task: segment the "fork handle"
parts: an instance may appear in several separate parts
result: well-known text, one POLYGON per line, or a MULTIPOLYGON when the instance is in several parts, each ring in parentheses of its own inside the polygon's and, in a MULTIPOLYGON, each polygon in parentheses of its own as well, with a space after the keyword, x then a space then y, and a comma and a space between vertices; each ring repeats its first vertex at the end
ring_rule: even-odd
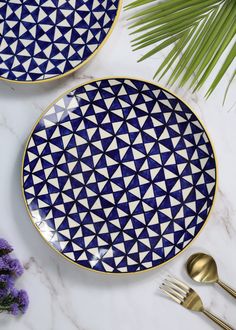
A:
POLYGON ((228 330, 236 330, 231 327, 231 326, 227 324, 216 316, 214 315, 210 312, 206 310, 201 311, 210 319, 223 329, 228 330))
POLYGON ((219 280, 218 281, 217 283, 225 290, 233 297, 236 298, 236 291, 223 282, 219 280))

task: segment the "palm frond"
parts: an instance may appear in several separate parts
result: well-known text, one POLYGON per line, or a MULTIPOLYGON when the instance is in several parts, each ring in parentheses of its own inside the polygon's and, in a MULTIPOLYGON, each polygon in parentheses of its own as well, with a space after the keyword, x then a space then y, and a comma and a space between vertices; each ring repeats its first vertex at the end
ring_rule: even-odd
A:
MULTIPOLYGON (((199 89, 205 84, 224 54, 228 53, 225 60, 207 92, 205 97, 209 97, 215 89, 233 62, 236 56, 236 0, 166 0, 160 3, 155 0, 137 0, 126 6, 126 9, 136 9, 140 7, 144 7, 129 18, 133 22, 130 26, 131 34, 135 36, 132 42, 133 49, 136 50, 151 47, 138 61, 142 61, 152 56, 161 50, 171 45, 174 45, 155 73, 154 77, 162 78, 168 71, 173 66, 173 71, 168 81, 169 85, 178 81, 180 86, 182 86, 189 82, 194 91, 199 89)), ((226 95, 230 85, 235 76, 235 72, 229 84, 226 88, 226 95)))

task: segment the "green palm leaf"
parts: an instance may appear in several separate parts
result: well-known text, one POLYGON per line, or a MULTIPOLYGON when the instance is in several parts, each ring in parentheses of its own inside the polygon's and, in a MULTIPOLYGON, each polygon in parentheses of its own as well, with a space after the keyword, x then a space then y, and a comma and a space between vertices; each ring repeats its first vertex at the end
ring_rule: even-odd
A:
MULTIPOLYGON (((154 77, 162 78, 168 71, 173 66, 173 72, 167 83, 172 84, 177 81, 181 87, 189 82, 194 91, 199 89, 205 84, 219 62, 222 62, 222 58, 226 53, 226 58, 208 90, 205 97, 209 97, 215 89, 235 59, 236 55, 236 0, 166 0, 160 3, 155 0, 137 0, 126 6, 126 9, 136 9, 136 13, 129 19, 133 22, 130 26, 131 32, 135 37, 132 41, 134 50, 142 49, 147 47, 152 48, 138 61, 143 61, 163 49, 171 45, 174 45, 166 57, 157 70, 154 77), (137 11, 140 6, 144 6, 137 11)), ((235 76, 235 71, 226 89, 225 96, 235 76)))

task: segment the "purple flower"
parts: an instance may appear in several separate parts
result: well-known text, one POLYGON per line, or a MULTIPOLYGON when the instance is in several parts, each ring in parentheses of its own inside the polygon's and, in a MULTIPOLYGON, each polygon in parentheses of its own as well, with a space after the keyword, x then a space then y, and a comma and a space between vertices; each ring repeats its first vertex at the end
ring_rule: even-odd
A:
MULTIPOLYGON (((16 288, 12 288, 10 292, 8 292, 4 291, 3 295, 4 296, 0 298, 0 312, 5 310, 6 311, 7 311, 13 315, 18 315, 21 311, 21 313, 25 313, 27 309, 29 304, 29 300, 27 292, 24 290, 17 290, 16 288)), ((1 294, 1 289, 0 292, 1 294)))
POLYGON ((5 256, 0 257, 0 273, 5 274, 10 274, 16 277, 20 277, 21 276, 23 272, 23 268, 18 259, 13 259, 8 255, 3 255, 5 256))
POLYGON ((15 316, 21 313, 25 313, 27 309, 29 304, 29 300, 27 292, 23 290, 17 290, 14 285, 16 278, 21 276, 23 272, 23 268, 19 260, 11 257, 9 253, 13 251, 12 247, 4 239, 0 239, 0 313, 4 311, 8 312, 15 316))
POLYGON ((14 279, 11 275, 7 274, 1 274, 0 277, 0 289, 5 289, 3 288, 9 289, 13 288, 14 284, 14 279))
POLYGON ((9 255, 5 255, 1 257, 0 258, 0 271, 2 274, 2 271, 8 271, 8 264, 10 257, 9 255))
POLYGON ((7 241, 1 238, 0 239, 0 256, 8 254, 13 251, 13 249, 7 241))
POLYGON ((13 298, 17 298, 19 293, 19 291, 14 287, 13 287, 10 292, 11 297, 13 298))
POLYGON ((14 303, 10 306, 9 311, 12 315, 17 316, 19 313, 19 307, 17 303, 14 303))
POLYGON ((23 273, 23 268, 21 264, 18 259, 10 259, 8 263, 9 270, 11 274, 17 276, 15 277, 20 277, 23 273))
POLYGON ((24 290, 20 290, 18 293, 17 300, 16 298, 18 305, 18 306, 21 312, 24 313, 25 313, 27 309, 29 304, 29 300, 27 292, 24 290))

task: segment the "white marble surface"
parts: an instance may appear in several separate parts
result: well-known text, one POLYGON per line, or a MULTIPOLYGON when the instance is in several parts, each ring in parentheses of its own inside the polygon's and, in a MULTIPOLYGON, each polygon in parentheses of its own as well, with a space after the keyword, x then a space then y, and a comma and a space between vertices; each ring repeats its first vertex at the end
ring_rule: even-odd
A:
MULTIPOLYGON (((81 83, 97 77, 122 75, 139 77, 151 80, 155 67, 166 53, 164 52, 141 64, 136 63, 138 54, 131 51, 125 17, 128 14, 122 13, 120 20, 108 42, 95 58, 82 69, 64 79, 49 83, 31 86, 0 82, 0 149, 1 153, 0 172, 1 181, 0 190, 1 211, 0 234, 11 242, 16 247, 16 254, 23 262, 26 270, 24 276, 18 281, 18 286, 28 290, 31 303, 26 315, 16 319, 7 315, 0 315, 0 329, 9 330, 152 330, 161 329, 204 330, 217 328, 202 317, 185 310, 160 294, 158 287, 163 277, 169 273, 179 276, 199 291, 206 305, 236 327, 235 301, 216 286, 200 286, 192 282, 185 274, 184 263, 189 255, 197 251, 209 252, 217 259, 222 279, 236 287, 236 265, 235 261, 236 241, 235 165, 236 159, 236 116, 235 83, 231 89, 226 102, 222 107, 223 89, 228 79, 223 80, 221 85, 212 97, 206 101, 202 92, 193 95, 186 87, 181 89, 172 87, 173 91, 187 101, 203 120, 214 143, 218 158, 219 188, 216 202, 208 223, 203 231, 190 248, 177 258, 161 268, 141 274, 129 276, 105 276, 78 268, 62 258, 48 247, 33 227, 26 212, 20 189, 20 171, 22 154, 25 143, 32 126, 45 108, 64 91, 81 83)), ((165 87, 165 79, 160 83, 165 87)))

